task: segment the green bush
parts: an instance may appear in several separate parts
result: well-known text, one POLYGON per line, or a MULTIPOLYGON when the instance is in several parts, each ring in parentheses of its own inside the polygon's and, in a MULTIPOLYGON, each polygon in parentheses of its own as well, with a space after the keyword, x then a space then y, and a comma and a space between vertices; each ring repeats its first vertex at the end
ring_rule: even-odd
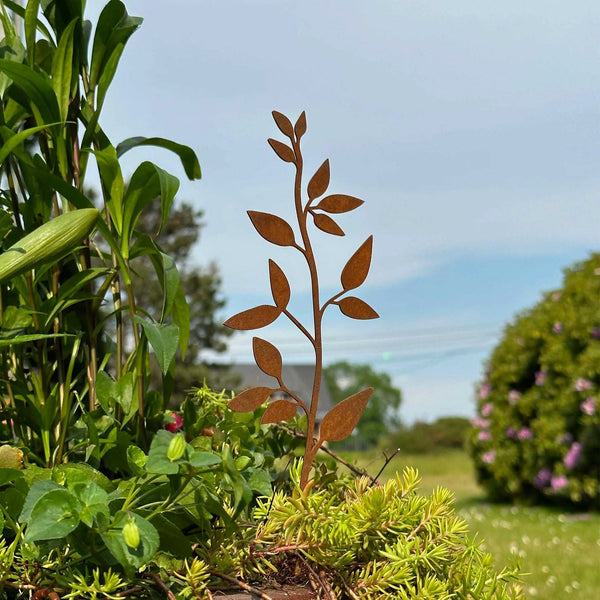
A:
POLYGON ((469 438, 469 446, 480 481, 493 497, 533 501, 548 499, 572 502, 581 506, 598 507, 600 500, 600 408, 598 399, 600 390, 600 255, 594 254, 586 261, 566 270, 562 288, 545 295, 537 305, 521 314, 506 328, 503 338, 490 357, 485 375, 478 387, 477 412, 469 438))
POLYGON ((469 420, 462 417, 442 417, 431 423, 418 421, 409 427, 403 427, 398 431, 385 438, 382 445, 387 448, 393 447, 398 448, 405 454, 423 454, 464 447, 470 426, 469 420))

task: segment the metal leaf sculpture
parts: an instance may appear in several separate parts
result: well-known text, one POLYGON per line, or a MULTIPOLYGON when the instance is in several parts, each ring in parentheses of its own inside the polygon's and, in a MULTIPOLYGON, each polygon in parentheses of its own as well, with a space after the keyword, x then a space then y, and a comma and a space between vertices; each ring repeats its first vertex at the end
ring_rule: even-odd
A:
POLYGON ((313 322, 312 333, 288 309, 291 293, 289 282, 284 272, 273 260, 269 260, 270 286, 274 304, 257 306, 237 314, 226 321, 225 326, 240 330, 259 329, 272 323, 283 314, 302 332, 313 346, 315 355, 315 369, 312 396, 309 403, 295 395, 283 381, 281 353, 272 343, 257 337, 253 338, 253 352, 257 366, 266 374, 277 380, 277 387, 255 387, 240 393, 229 402, 229 409, 240 412, 255 410, 276 392, 285 392, 290 399, 276 399, 269 404, 261 419, 262 424, 275 423, 293 418, 300 408, 307 416, 306 446, 300 484, 303 490, 308 483, 311 466, 320 447, 327 442, 343 440, 352 433, 374 389, 368 388, 347 398, 332 408, 324 417, 316 433, 316 421, 323 364, 322 320, 326 308, 336 306, 345 315, 354 319, 375 319, 379 316, 364 300, 346 294, 364 284, 371 264, 373 237, 369 237, 348 260, 341 273, 341 291, 321 304, 316 261, 309 234, 308 214, 317 229, 334 236, 343 236, 344 232, 331 215, 350 212, 361 206, 363 201, 352 196, 341 194, 331 194, 323 197, 330 184, 330 162, 326 159, 310 179, 307 188, 307 201, 302 198, 303 159, 299 143, 306 130, 306 117, 303 111, 294 126, 284 114, 274 111, 273 115, 276 125, 289 140, 291 145, 272 139, 267 141, 280 159, 295 166, 294 201, 301 240, 297 242, 293 229, 284 219, 272 214, 255 211, 247 211, 255 230, 266 240, 276 245, 293 247, 304 256, 309 270, 312 295, 313 322))

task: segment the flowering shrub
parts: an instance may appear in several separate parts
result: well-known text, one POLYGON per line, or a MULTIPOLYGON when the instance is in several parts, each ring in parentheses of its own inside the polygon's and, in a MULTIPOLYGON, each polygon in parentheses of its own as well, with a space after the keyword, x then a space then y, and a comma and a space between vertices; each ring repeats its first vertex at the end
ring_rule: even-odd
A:
POLYGON ((600 254, 596 254, 566 271, 562 289, 546 294, 538 304, 517 316, 506 328, 503 338, 490 357, 485 374, 477 389, 477 414, 471 421, 468 445, 475 464, 479 480, 493 497, 536 501, 546 498, 565 500, 586 506, 599 507, 600 500, 600 254))

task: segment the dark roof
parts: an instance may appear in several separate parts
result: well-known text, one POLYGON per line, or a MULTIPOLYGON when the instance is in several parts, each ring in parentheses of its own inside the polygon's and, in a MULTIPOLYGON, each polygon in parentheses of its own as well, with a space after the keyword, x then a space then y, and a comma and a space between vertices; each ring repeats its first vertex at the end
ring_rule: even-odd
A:
MULTIPOLYGON (((282 379, 288 389, 308 404, 311 400, 315 366, 303 364, 283 365, 282 379)), ((242 380, 235 391, 239 392, 252 387, 262 386, 274 388, 278 385, 276 379, 264 373, 254 364, 237 364, 230 367, 230 374, 242 380)), ((332 398, 323 376, 321 380, 319 405, 316 419, 320 420, 332 408, 332 398)))

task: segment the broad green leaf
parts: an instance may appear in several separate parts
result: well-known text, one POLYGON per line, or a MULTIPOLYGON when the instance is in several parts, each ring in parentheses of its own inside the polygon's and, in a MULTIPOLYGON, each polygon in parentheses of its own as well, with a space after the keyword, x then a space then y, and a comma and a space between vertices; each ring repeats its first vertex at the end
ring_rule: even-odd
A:
POLYGON ((23 330, 31 326, 33 322, 33 319, 31 311, 25 308, 12 305, 7 306, 2 315, 2 323, 1 327, 2 331, 0 334, 3 337, 10 335, 23 330))
POLYGON ((24 538, 28 542, 41 540, 58 539, 64 537, 73 531, 80 524, 79 511, 80 507, 76 497, 67 489, 63 488, 48 491, 36 502, 31 512, 24 538))
POLYGON ((98 81, 97 90, 96 114, 100 112, 103 106, 108 90, 116 72, 120 59, 125 47, 124 43, 120 43, 113 49, 105 63, 98 81))
POLYGON ((108 519, 110 516, 108 505, 108 493, 94 482, 80 482, 73 486, 72 490, 78 499, 81 505, 79 516, 80 520, 89 527, 92 527, 94 519, 99 514, 104 514, 108 519))
POLYGON ((18 100, 25 106, 31 106, 33 114, 40 125, 52 124, 60 121, 60 112, 54 91, 47 77, 23 64, 0 58, 0 71, 8 76, 22 94, 18 100))
POLYGON ((49 479, 43 479, 33 483, 26 497, 19 519, 20 522, 28 522, 30 518, 32 510, 39 499, 48 492, 54 490, 65 489, 53 480, 49 479))
POLYGON ((266 470, 252 467, 246 470, 246 474, 249 475, 248 480, 248 484, 253 491, 258 494, 264 496, 270 496, 272 492, 272 482, 269 474, 266 470))
POLYGON ((105 413, 109 415, 114 414, 114 409, 118 405, 122 408, 124 416, 122 424, 130 420, 137 409, 137 403, 133 403, 134 393, 134 378, 133 373, 129 372, 122 376, 118 381, 114 381, 106 372, 102 371, 98 373, 96 381, 96 392, 98 400, 105 413))
POLYGON ((207 469, 211 467, 221 463, 222 459, 215 454, 208 452, 199 451, 195 451, 191 453, 189 461, 192 466, 196 469, 207 469))
POLYGON ((1 486, 7 483, 12 482, 19 478, 23 477, 23 471, 18 469, 2 467, 0 465, 0 486, 1 486))
POLYGON ((152 558, 158 549, 160 540, 156 528, 147 520, 134 512, 118 511, 115 515, 108 529, 100 534, 102 539, 111 553, 125 569, 128 574, 132 574, 140 568, 152 558), (133 549, 128 546, 123 535, 123 527, 132 520, 139 530, 140 543, 138 547, 133 549))
POLYGON ((171 151, 178 155, 187 176, 190 180, 199 179, 201 176, 201 171, 197 156, 193 150, 188 146, 183 145, 164 138, 156 137, 147 138, 139 136, 126 139, 117 145, 117 154, 120 158, 126 152, 136 147, 143 146, 153 146, 163 148, 171 151))
POLYGON ((168 372, 170 364, 174 359, 179 343, 179 327, 176 325, 171 325, 151 322, 147 320, 137 317, 136 320, 141 325, 148 340, 153 349, 163 374, 168 372))
POLYGON ((165 430, 159 430, 152 441, 146 464, 146 470, 148 473, 165 474, 176 474, 179 470, 179 465, 184 461, 172 461, 166 456, 171 442, 175 436, 174 434, 165 430))
POLYGON ((88 464, 84 463, 64 463, 53 468, 53 476, 61 480, 66 481, 68 487, 75 486, 80 483, 85 483, 92 482, 96 484, 106 491, 111 491, 114 487, 114 483, 103 474, 88 464))
POLYGON ((62 34, 53 57, 52 70, 52 85, 56 95, 60 112, 60 117, 62 121, 66 121, 70 101, 73 64, 73 54, 74 32, 79 19, 72 20, 62 34))
POLYGON ((130 445, 127 449, 127 461, 128 465, 132 472, 133 476, 140 476, 145 474, 145 466, 147 461, 147 457, 143 451, 139 447, 134 445, 130 445))

